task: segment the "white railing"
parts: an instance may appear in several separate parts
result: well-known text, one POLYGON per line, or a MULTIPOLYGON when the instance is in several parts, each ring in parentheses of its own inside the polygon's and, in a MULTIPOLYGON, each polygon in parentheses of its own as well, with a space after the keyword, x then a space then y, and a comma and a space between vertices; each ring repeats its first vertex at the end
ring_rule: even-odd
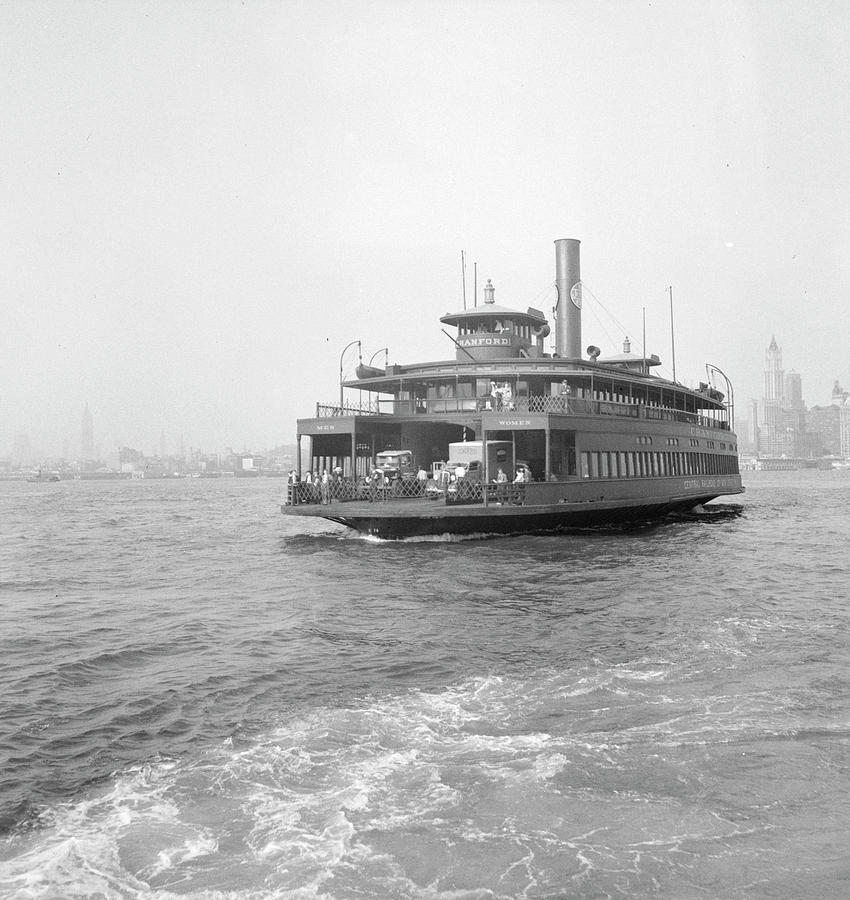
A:
POLYGON ((355 415, 415 416, 419 414, 440 415, 464 413, 482 413, 493 412, 574 415, 607 415, 619 417, 673 421, 709 428, 730 430, 727 413, 717 418, 667 407, 614 401, 565 398, 546 395, 524 396, 498 402, 489 396, 479 398, 452 398, 400 400, 378 399, 356 403, 346 402, 342 407, 337 403, 317 403, 316 418, 325 418, 355 415))

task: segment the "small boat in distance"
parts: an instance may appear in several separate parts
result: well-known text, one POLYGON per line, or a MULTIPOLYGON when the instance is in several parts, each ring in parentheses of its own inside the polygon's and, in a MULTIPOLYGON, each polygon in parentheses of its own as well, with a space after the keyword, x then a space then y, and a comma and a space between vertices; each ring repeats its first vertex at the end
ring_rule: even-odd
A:
POLYGON ((651 373, 660 363, 658 356, 633 353, 627 338, 621 353, 602 359, 599 348, 589 345, 583 358, 581 332, 582 288, 578 239, 555 241, 556 271, 555 352, 543 351, 551 327, 542 311, 496 305, 493 283, 487 281, 483 304, 442 316, 441 323, 454 328, 455 359, 378 368, 358 366, 355 380, 341 381, 339 403, 317 403, 314 416, 297 420, 298 470, 292 473, 282 511, 286 515, 323 517, 381 539, 444 534, 501 534, 536 533, 648 519, 695 508, 719 496, 742 493, 731 384, 717 367, 707 367, 708 377, 722 376, 726 393, 705 381, 696 390, 651 373), (343 403, 343 387, 367 392, 372 398, 359 404, 343 403), (309 439, 310 472, 300 471, 302 440, 309 439))

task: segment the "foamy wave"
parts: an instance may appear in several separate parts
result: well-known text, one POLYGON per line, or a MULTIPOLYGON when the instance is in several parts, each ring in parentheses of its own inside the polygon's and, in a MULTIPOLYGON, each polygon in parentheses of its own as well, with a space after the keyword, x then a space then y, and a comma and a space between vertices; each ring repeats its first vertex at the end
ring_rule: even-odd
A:
MULTIPOLYGON (((646 816, 645 801, 655 803, 656 829, 665 835, 665 819, 679 815, 677 801, 665 803, 668 790, 675 799, 686 774, 660 761, 657 750, 680 740, 698 742, 721 706, 718 700, 696 712, 665 705, 666 664, 645 660, 607 669, 538 673, 533 678, 484 676, 439 691, 366 698, 357 706, 317 709, 264 733, 225 742, 190 760, 166 760, 121 774, 106 791, 56 809, 41 829, 13 837, 0 864, 0 895, 11 897, 291 897, 399 896, 404 897, 518 896, 531 891, 554 864, 569 883, 587 876, 610 855, 608 826, 595 833, 576 828, 576 819, 592 821, 600 803, 612 810, 613 821, 646 816), (630 718, 617 707, 620 687, 648 692, 643 719, 630 718), (644 792, 618 790, 624 772, 640 765, 646 755, 644 792)), ((736 722, 732 710, 713 726, 715 739, 736 722)), ((618 857, 623 872, 636 862, 618 857)))
POLYGON ((353 539, 378 544, 397 544, 434 543, 462 543, 470 541, 479 541, 500 538, 511 537, 502 533, 486 532, 481 531, 462 534, 445 532, 439 534, 410 536, 399 538, 382 538, 372 535, 367 535, 356 533, 350 533, 346 535, 340 535, 341 538, 353 539))

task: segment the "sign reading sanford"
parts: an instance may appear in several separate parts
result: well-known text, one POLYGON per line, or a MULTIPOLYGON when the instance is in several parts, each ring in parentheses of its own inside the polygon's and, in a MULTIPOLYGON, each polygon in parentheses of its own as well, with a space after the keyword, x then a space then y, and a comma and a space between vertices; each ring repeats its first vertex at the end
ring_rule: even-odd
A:
POLYGON ((462 347, 500 346, 510 346, 510 337, 490 336, 484 336, 462 337, 458 338, 457 343, 462 347))

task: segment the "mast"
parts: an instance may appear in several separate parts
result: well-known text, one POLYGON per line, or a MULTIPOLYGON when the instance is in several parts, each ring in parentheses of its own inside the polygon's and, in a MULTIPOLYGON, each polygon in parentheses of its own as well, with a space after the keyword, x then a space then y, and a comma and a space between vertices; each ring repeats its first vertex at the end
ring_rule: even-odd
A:
POLYGON ((461 252, 462 283, 463 309, 466 310, 466 294, 465 271, 465 263, 464 252, 462 249, 461 252))
POLYGON ((676 374, 675 343, 674 332, 673 305, 673 296, 672 285, 668 286, 670 305, 671 346, 673 377, 673 382, 677 383, 676 374))

